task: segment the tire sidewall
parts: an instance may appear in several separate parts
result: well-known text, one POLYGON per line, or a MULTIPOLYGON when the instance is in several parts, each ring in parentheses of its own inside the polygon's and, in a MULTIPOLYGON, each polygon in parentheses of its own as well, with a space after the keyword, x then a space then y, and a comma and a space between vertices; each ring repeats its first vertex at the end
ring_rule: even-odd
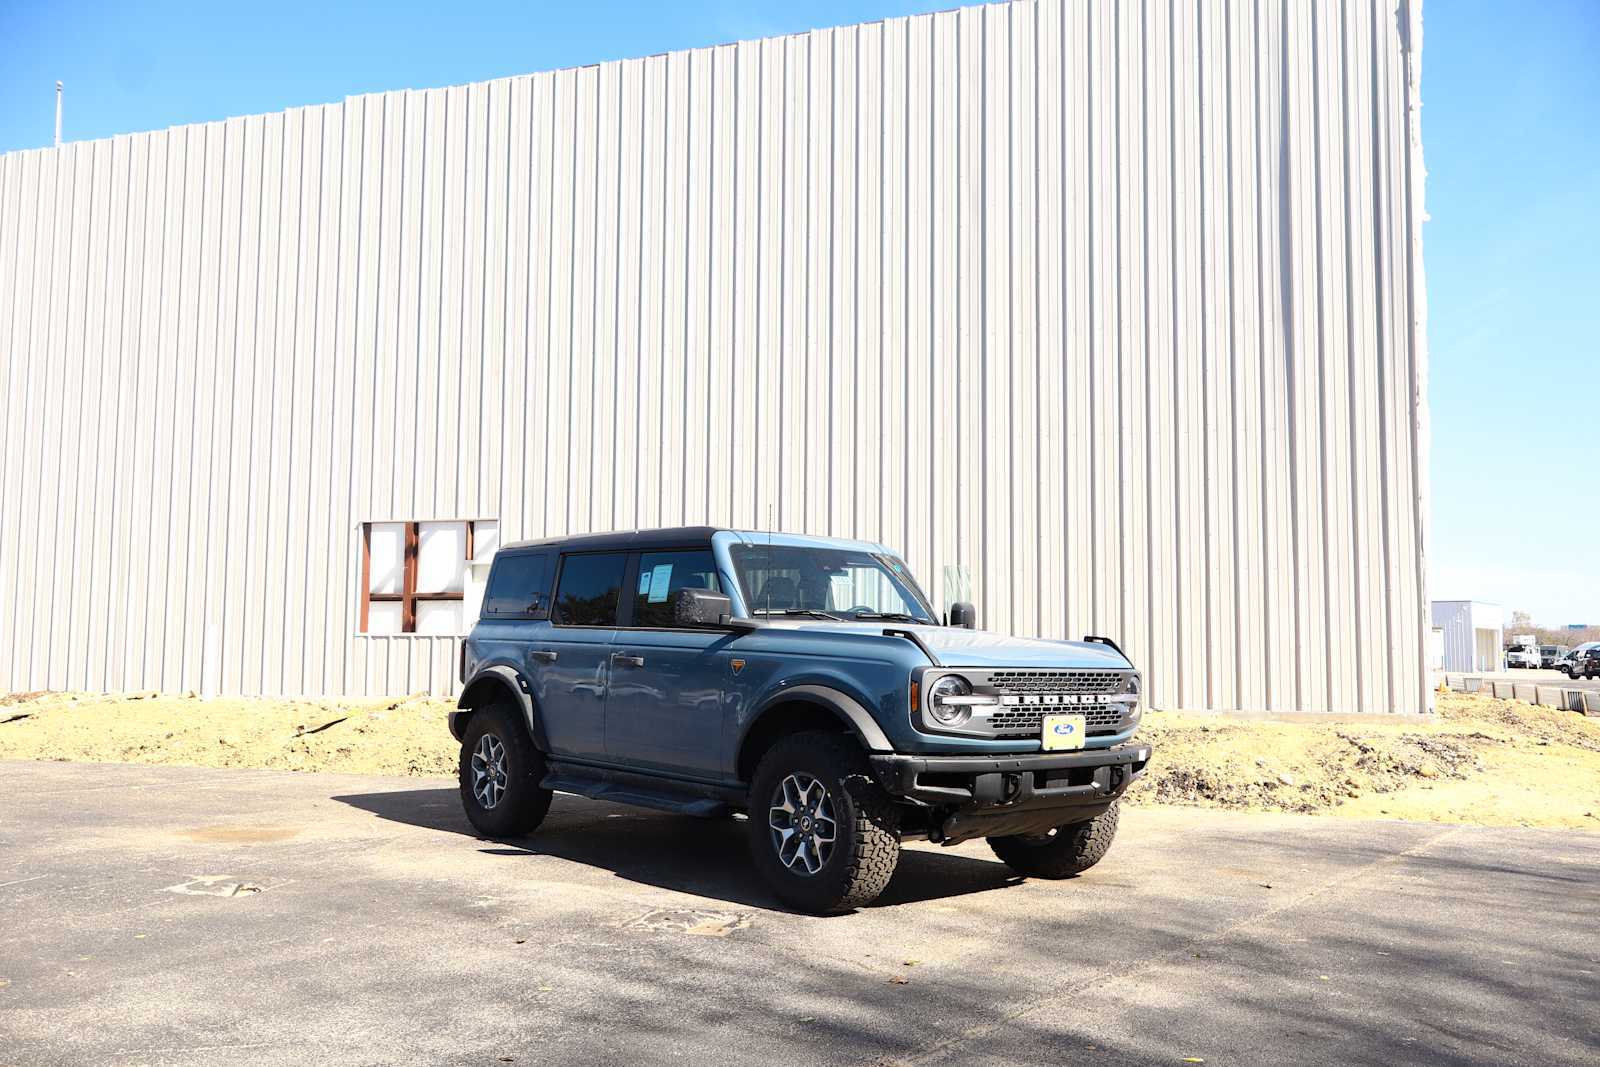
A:
POLYGON ((550 802, 550 792, 539 787, 547 769, 543 757, 531 742, 525 730, 504 705, 496 704, 478 710, 469 719, 463 732, 458 764, 458 781, 463 807, 469 820, 477 830, 489 837, 510 837, 527 833, 541 822, 550 802), (497 805, 491 809, 481 806, 473 790, 471 761, 480 739, 491 733, 504 745, 507 780, 505 791, 497 805))
POLYGON ((752 783, 748 815, 751 853, 756 867, 783 900, 805 910, 824 913, 850 909, 857 904, 852 901, 852 878, 861 859, 862 842, 854 829, 867 814, 863 809, 861 790, 873 788, 863 766, 840 759, 840 747, 821 742, 813 735, 800 734, 780 742, 762 761, 752 783), (769 822, 770 807, 779 787, 787 775, 803 773, 821 781, 832 803, 836 830, 834 846, 822 869, 816 875, 801 875, 788 868, 779 857, 769 822))

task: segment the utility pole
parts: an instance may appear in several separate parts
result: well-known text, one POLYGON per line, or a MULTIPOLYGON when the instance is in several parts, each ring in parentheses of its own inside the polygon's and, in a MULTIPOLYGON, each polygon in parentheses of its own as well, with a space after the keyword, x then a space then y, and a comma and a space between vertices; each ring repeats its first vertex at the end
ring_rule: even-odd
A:
POLYGON ((56 100, 55 133, 54 143, 56 147, 60 147, 62 134, 63 82, 57 79, 56 86, 56 100))

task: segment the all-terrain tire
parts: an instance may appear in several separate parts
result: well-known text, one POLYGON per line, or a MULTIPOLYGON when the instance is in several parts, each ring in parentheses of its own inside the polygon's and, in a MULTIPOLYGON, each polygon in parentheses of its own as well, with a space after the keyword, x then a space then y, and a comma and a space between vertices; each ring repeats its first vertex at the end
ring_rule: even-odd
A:
POLYGON ((508 703, 497 703, 476 710, 467 721, 463 734, 458 769, 461 800, 470 823, 488 838, 513 838, 531 833, 544 819, 551 804, 552 792, 539 786, 547 771, 544 756, 537 750, 522 722, 521 711, 508 703), (488 749, 499 756, 492 806, 485 803, 474 787, 483 768, 481 757, 476 772, 473 758, 484 754, 479 750, 485 738, 492 739, 488 749))
POLYGON ((998 858, 1023 876, 1053 879, 1067 878, 1084 872, 1099 862, 1110 848, 1116 832, 1119 814, 1119 801, 1114 801, 1105 812, 1088 821, 1056 828, 1047 835, 994 837, 988 838, 988 843, 998 858))
POLYGON ((888 884, 897 865, 900 849, 899 810, 889 795, 873 780, 862 748, 850 736, 817 731, 799 733, 782 739, 763 756, 754 775, 750 794, 748 820, 751 852, 755 865, 781 899, 798 909, 817 914, 838 914, 869 904, 888 884), (822 784, 832 813, 834 837, 820 869, 810 875, 785 863, 771 822, 783 785, 793 775, 822 784))

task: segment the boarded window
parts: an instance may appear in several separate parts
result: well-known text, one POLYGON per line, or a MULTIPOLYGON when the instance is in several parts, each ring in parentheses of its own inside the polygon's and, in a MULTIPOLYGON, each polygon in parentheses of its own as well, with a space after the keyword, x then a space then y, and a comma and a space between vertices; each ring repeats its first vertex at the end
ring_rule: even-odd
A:
POLYGON ((470 565, 489 562, 499 544, 498 524, 494 519, 365 523, 361 529, 362 574, 360 632, 376 635, 415 634, 459 635, 467 631, 465 592, 471 580, 470 565))

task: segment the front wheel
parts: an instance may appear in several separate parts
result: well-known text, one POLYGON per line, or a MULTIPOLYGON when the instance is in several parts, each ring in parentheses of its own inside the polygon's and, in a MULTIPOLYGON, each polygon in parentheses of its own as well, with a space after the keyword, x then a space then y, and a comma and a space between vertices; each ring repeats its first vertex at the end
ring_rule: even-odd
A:
POLYGON ((885 889, 897 865, 899 850, 899 813, 891 799, 872 778, 862 751, 848 736, 808 731, 781 740, 762 758, 751 784, 748 821, 753 861, 779 897, 794 907, 818 914, 837 914, 868 904, 885 889))
POLYGON ((546 772, 544 756, 537 750, 522 725, 520 712, 504 704, 494 704, 472 713, 463 732, 458 769, 461 799, 468 819, 476 829, 489 838, 517 837, 530 833, 542 822, 551 804, 552 792, 539 786, 546 772))
POLYGON ((1107 810, 1093 819, 1052 829, 1042 834, 987 838, 989 845, 998 858, 1023 876, 1058 879, 1070 877, 1084 872, 1099 862, 1109 849, 1116 832, 1119 814, 1119 802, 1114 800, 1107 810))

